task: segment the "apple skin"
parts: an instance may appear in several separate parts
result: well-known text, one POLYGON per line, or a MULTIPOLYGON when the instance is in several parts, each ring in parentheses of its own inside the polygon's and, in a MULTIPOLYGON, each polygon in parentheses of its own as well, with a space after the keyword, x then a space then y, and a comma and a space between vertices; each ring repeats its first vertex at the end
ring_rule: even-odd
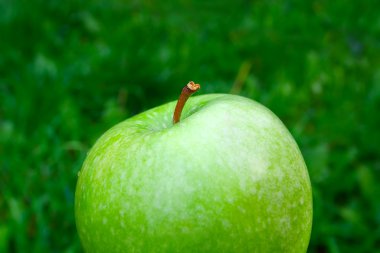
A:
POLYGON ((240 96, 221 94, 212 94, 191 97, 185 106, 180 123, 173 125, 172 118, 175 102, 160 106, 130 118, 108 130, 96 143, 90 151, 79 174, 75 197, 75 212, 77 228, 85 252, 307 252, 312 223, 312 196, 310 180, 302 155, 294 139, 280 120, 268 109, 256 102, 240 96))

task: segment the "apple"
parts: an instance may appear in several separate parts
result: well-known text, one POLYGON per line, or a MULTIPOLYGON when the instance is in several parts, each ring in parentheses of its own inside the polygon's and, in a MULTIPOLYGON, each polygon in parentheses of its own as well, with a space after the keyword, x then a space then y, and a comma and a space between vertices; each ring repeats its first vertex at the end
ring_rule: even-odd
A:
POLYGON ((307 252, 312 224, 312 197, 310 179, 301 153, 294 139, 281 121, 266 107, 247 98, 235 95, 221 94, 200 95, 186 99, 200 87, 191 81, 183 90, 178 102, 172 102, 141 113, 113 127, 100 137, 88 154, 79 175, 75 196, 75 212, 77 228, 85 252, 307 252))

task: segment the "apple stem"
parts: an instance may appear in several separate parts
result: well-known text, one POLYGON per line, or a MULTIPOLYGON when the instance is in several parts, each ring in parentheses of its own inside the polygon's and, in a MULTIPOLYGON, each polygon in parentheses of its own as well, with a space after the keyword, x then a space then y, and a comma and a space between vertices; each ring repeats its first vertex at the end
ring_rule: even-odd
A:
POLYGON ((198 90, 199 90, 200 86, 199 84, 196 84, 192 81, 191 81, 183 88, 176 105, 173 116, 173 124, 175 124, 179 122, 180 120, 181 114, 185 104, 189 97, 198 90))

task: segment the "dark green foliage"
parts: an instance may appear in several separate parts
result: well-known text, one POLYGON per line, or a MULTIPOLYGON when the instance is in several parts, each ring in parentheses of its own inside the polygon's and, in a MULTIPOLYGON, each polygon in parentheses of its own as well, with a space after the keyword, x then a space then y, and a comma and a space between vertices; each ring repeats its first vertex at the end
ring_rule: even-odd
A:
POLYGON ((314 222, 309 252, 377 252, 380 248, 380 115, 380 4, 372 0, 354 1, 298 1, 294 0, 244 1, 216 1, 212 4, 205 1, 133 1, 111 0, 84 1, 0 0, 0 252, 81 252, 80 245, 75 227, 73 205, 76 177, 86 153, 97 138, 112 125, 148 108, 176 99, 183 85, 192 79, 202 85, 201 93, 221 92, 241 94, 263 103, 281 118, 295 137, 304 155, 312 181, 314 197, 314 222))

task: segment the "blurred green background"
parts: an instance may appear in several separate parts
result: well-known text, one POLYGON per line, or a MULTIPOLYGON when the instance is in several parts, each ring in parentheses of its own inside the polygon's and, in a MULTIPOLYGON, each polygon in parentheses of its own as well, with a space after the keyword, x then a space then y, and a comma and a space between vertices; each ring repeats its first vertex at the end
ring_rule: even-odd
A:
POLYGON ((199 94, 216 92, 240 94, 258 101, 268 107, 283 120, 297 141, 304 155, 312 181, 314 202, 314 221, 309 252, 380 252, 380 13, 380 1, 317 0, 307 1, 284 0, 250 1, 140 1, 104 0, 82 1, 0 0, 0 252, 82 252, 75 227, 73 203, 77 175, 87 151, 99 136, 111 126, 137 113, 177 98, 182 87, 191 79, 203 85, 199 94))

